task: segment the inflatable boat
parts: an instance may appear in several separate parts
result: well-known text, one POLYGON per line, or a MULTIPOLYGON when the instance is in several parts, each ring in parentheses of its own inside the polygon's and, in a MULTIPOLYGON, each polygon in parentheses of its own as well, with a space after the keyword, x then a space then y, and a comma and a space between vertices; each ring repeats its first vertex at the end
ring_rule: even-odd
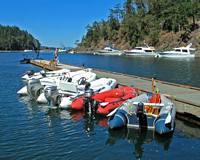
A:
POLYGON ((72 102, 71 107, 73 109, 80 110, 85 108, 83 107, 87 107, 87 101, 92 102, 93 108, 95 108, 96 112, 99 114, 107 115, 110 112, 116 108, 128 99, 132 98, 137 96, 138 92, 138 90, 134 88, 127 86, 122 86, 118 88, 117 88, 107 91, 100 93, 95 94, 90 97, 82 97, 78 98, 72 102))
MULTIPOLYGON (((83 85, 81 89, 79 86, 79 92, 76 93, 76 95, 72 96, 63 95, 61 99, 61 102, 59 106, 61 108, 69 108, 72 103, 74 99, 80 99, 78 98, 82 99, 87 92, 87 90, 92 90, 93 93, 99 93, 110 90, 116 87, 117 83, 118 82, 114 79, 110 78, 101 78, 96 80, 95 80, 91 82, 90 83, 85 85, 83 88, 83 85)), ((66 93, 61 90, 60 93, 66 93)))
MULTIPOLYGON (((63 76, 69 73, 71 71, 67 69, 60 69, 60 70, 45 72, 47 71, 42 70, 39 72, 35 72, 31 70, 32 71, 28 71, 22 76, 22 80, 26 83, 24 84, 27 84, 29 80, 36 79, 34 80, 39 79, 43 79, 43 78, 47 79, 54 78, 52 79, 57 79, 57 77, 63 76)), ((21 96, 27 96, 28 94, 27 85, 26 85, 23 87, 19 90, 18 90, 17 94, 19 94, 21 96)))
POLYGON ((83 70, 74 72, 69 72, 68 76, 62 77, 60 77, 60 79, 55 81, 54 83, 50 81, 42 81, 41 83, 45 86, 44 88, 44 92, 37 98, 37 102, 40 103, 47 103, 47 102, 53 106, 57 106, 60 104, 61 98, 61 97, 65 95, 68 96, 75 96, 78 94, 84 93, 83 91, 86 85, 87 84, 95 80, 96 80, 96 74, 92 72, 91 73, 91 69, 87 70, 83 70))
POLYGON ((27 81, 33 78, 36 79, 40 79, 46 77, 51 77, 64 75, 68 73, 69 72, 71 71, 68 69, 61 69, 54 71, 50 71, 46 72, 45 70, 41 70, 40 72, 35 72, 32 70, 28 71, 21 77, 23 81, 27 81))
POLYGON ((117 109, 112 112, 108 115, 109 119, 109 128, 113 129, 127 126, 128 127, 141 128, 154 129, 156 133, 163 134, 169 133, 174 131, 175 123, 176 108, 174 104, 167 98, 164 95, 160 94, 144 93, 139 96, 132 99, 130 99, 125 102, 117 109))

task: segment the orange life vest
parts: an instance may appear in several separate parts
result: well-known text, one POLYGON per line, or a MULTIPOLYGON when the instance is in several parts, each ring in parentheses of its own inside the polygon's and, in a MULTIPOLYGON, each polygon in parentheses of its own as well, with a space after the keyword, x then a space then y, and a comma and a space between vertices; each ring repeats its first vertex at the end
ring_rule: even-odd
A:
MULTIPOLYGON (((159 108, 155 108, 152 106, 147 106, 149 105, 145 106, 145 110, 149 113, 158 115, 159 113, 159 108)), ((152 96, 149 101, 149 103, 161 103, 161 98, 159 93, 153 95, 152 96)))

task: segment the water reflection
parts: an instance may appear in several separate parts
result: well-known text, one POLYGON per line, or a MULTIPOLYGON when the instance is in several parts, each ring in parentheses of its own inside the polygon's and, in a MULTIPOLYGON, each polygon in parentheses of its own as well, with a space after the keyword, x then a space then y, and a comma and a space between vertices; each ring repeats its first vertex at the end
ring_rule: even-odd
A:
POLYGON ((199 138, 200 140, 200 130, 199 126, 198 126, 194 124, 189 123, 191 122, 183 121, 176 119, 176 135, 187 136, 189 138, 199 138))
POLYGON ((108 125, 107 119, 108 118, 97 115, 94 115, 84 114, 84 129, 87 134, 92 133, 93 133, 95 126, 98 125, 102 127, 107 127, 108 125))
POLYGON ((153 142, 156 141, 163 149, 165 151, 169 150, 169 149, 172 139, 173 134, 169 135, 161 136, 156 134, 151 130, 142 129, 144 130, 134 129, 125 128, 121 130, 109 130, 109 136, 106 142, 106 144, 111 145, 115 145, 118 141, 122 140, 120 139, 126 140, 131 144, 133 144, 133 152, 135 156, 137 159, 141 159, 144 153, 144 145, 146 144, 153 145, 153 142))

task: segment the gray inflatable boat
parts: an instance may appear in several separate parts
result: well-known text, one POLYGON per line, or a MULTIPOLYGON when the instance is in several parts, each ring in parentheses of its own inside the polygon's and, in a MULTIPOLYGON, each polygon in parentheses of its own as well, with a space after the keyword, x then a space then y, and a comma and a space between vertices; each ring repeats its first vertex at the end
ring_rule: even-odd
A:
POLYGON ((166 98, 164 95, 160 94, 144 93, 139 96, 132 99, 128 100, 121 105, 120 107, 116 109, 107 116, 109 116, 109 120, 108 122, 111 129, 119 128, 127 126, 127 127, 140 128, 145 128, 152 129, 156 132, 160 134, 164 134, 169 133, 174 131, 175 123, 176 108, 175 106, 170 99, 166 98))

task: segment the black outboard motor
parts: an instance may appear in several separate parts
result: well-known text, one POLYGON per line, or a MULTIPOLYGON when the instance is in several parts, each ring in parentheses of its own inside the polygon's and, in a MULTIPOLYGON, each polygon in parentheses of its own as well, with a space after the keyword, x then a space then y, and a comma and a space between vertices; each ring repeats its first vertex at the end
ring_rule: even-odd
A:
POLYGON ((89 82, 86 82, 85 87, 85 91, 89 90, 89 89, 91 85, 89 82))
POLYGON ((94 103, 94 99, 93 101, 92 97, 94 93, 92 89, 89 89, 85 91, 85 100, 86 98, 85 103, 85 112, 90 115, 93 114, 97 113, 96 112, 96 109, 93 104, 94 103))
POLYGON ((142 128, 146 128, 147 126, 147 117, 144 113, 144 104, 142 102, 138 103, 138 104, 136 113, 138 118, 139 118, 139 126, 142 128))
POLYGON ((41 84, 39 79, 30 79, 27 84, 27 88, 28 94, 29 95, 31 99, 37 99, 42 92, 43 86, 41 84))
POLYGON ((49 105, 55 106, 59 106, 61 99, 60 98, 60 94, 58 93, 57 86, 47 86, 49 87, 45 87, 44 92, 44 94, 47 100, 49 105))

